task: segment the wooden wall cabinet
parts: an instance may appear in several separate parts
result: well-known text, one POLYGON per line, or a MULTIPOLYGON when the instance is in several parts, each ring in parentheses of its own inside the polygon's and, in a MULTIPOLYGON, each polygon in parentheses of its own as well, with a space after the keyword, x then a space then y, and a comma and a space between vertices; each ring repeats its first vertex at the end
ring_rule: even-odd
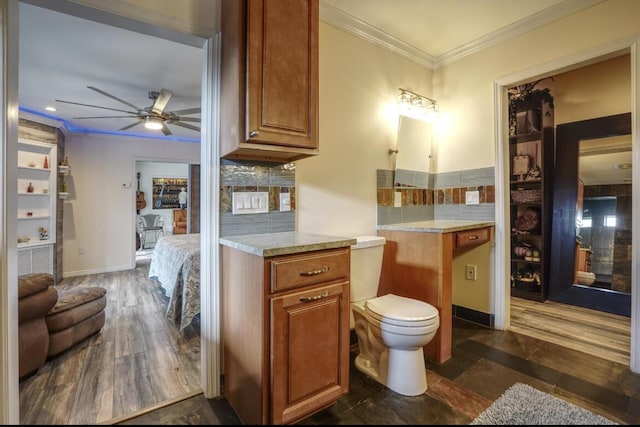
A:
POLYGON ((232 159, 261 160, 287 162, 318 154, 318 119, 319 53, 318 49, 319 31, 319 0, 223 0, 221 14, 222 39, 221 58, 221 157, 232 159))
POLYGON ((224 395, 244 424, 292 424, 335 403, 337 399, 348 392, 349 368, 349 336, 350 248, 331 249, 271 257, 263 257, 237 249, 221 245, 222 262, 224 395))
POLYGON ((56 224, 57 145, 19 138, 17 157, 18 163, 17 198, 18 274, 22 274, 42 272, 54 274, 54 256, 56 224))

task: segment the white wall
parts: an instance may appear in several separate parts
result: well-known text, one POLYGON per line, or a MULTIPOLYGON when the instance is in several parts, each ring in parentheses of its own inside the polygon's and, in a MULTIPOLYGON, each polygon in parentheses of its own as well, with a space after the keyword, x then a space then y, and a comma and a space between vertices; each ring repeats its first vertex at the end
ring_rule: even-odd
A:
MULTIPOLYGON (((144 194, 146 204, 145 208, 140 210, 140 215, 153 214, 160 215, 164 222, 164 235, 168 235, 173 234, 173 209, 153 209, 152 188, 152 178, 183 178, 188 179, 189 173, 189 165, 186 163, 174 163, 141 161, 136 163, 136 173, 140 171, 140 189, 144 194)), ((136 190, 137 188, 137 180, 136 182, 136 190)))
POLYGON ((398 115, 395 109, 397 95, 401 87, 428 97, 432 96, 432 71, 416 63, 340 30, 321 21, 320 30, 320 103, 319 156, 296 161, 297 215, 297 231, 342 236, 376 234, 376 169, 392 169, 394 160, 387 150, 396 148, 398 115))
POLYGON ((66 137, 65 150, 72 170, 67 178, 69 196, 64 204, 63 217, 63 277, 129 269, 134 267, 135 237, 135 194, 137 186, 135 171, 135 160, 152 160, 167 162, 200 163, 200 144, 167 142, 159 140, 117 137, 105 135, 87 135, 71 134, 66 137), (123 188, 123 184, 130 184, 130 188, 123 188), (84 249, 84 254, 80 255, 80 249, 84 249))

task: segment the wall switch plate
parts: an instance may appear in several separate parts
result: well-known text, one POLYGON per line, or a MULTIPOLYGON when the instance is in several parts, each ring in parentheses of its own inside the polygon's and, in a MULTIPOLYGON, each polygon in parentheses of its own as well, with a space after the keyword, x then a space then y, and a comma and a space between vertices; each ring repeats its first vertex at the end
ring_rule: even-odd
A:
POLYGON ((479 204, 479 191, 475 190, 476 191, 466 191, 465 198, 466 205, 475 205, 479 204))
POLYGON ((290 193, 285 193, 283 192, 279 194, 279 210, 282 212, 289 211, 291 210, 290 201, 290 193))
POLYGON ((402 207, 402 194, 400 191, 396 191, 395 193, 394 191, 394 207, 402 207))
POLYGON ((268 192, 234 192, 232 198, 232 211, 233 215, 242 214, 268 213, 269 209, 268 198, 268 192))
POLYGON ((476 267, 477 266, 468 264, 465 267, 465 276, 467 280, 477 280, 477 276, 476 267))

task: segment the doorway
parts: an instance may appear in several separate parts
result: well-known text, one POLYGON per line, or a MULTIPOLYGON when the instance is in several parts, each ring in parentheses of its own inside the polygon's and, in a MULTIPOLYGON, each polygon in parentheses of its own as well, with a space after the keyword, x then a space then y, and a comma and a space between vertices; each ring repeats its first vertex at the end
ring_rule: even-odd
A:
MULTIPOLYGON (((495 326, 499 329, 508 329, 510 324, 510 282, 508 274, 508 266, 510 258, 509 247, 509 230, 510 230, 507 182, 509 166, 508 138, 507 89, 527 81, 522 78, 526 71, 496 80, 494 88, 494 97, 496 104, 498 139, 496 155, 496 224, 495 277, 496 290, 493 294, 493 302, 495 309, 495 326)), ((640 77, 640 70, 636 53, 637 41, 628 39, 627 41, 613 42, 606 46, 572 55, 570 61, 563 59, 530 69, 527 80, 535 80, 552 75, 560 70, 569 70, 617 56, 622 52, 631 53, 631 108, 633 117, 640 91, 636 83, 640 77)), ((632 260, 632 273, 631 346, 630 368, 634 372, 640 372, 640 353, 637 349, 637 335, 640 330, 640 316, 637 315, 638 269, 637 255, 633 255, 632 260)), ((637 213, 639 204, 635 199, 632 222, 634 228, 640 226, 640 217, 637 213)), ((633 237, 633 252, 636 254, 640 238, 636 232, 633 237)), ((637 160, 640 154, 637 144, 633 143, 632 156, 637 160)), ((640 179, 640 175, 633 171, 634 186, 640 179)), ((637 124, 632 122, 632 128, 636 129, 637 124)), ((637 138, 634 131, 632 141, 637 138)))
MULTIPOLYGON (((203 84, 202 93, 203 117, 208 118, 202 121, 203 135, 201 152, 204 160, 202 173, 205 182, 211 183, 205 187, 210 192, 203 196, 203 228, 208 231, 203 240, 203 247, 207 252, 206 257, 210 262, 211 269, 216 270, 217 227, 210 225, 217 222, 217 192, 210 190, 210 185, 215 186, 216 182, 217 136, 211 131, 217 111, 216 97, 217 89, 214 84, 218 79, 214 58, 218 56, 218 40, 213 36, 210 40, 202 39, 203 67, 203 84)), ((213 397, 219 394, 217 359, 217 355, 212 353, 214 344, 208 346, 204 345, 202 350, 203 372, 201 376, 203 389, 207 397, 213 397), (210 377, 212 380, 203 380, 210 377)), ((217 323, 211 320, 217 316, 216 306, 212 306, 213 313, 209 313, 201 320, 209 335, 204 341, 218 343, 217 323)), ((208 296, 216 294, 217 290, 208 288, 217 286, 217 282, 209 270, 203 272, 203 293, 208 296)), ((10 413, 17 413, 15 406, 18 398, 12 393, 6 393, 10 413)), ((78 6, 82 13, 77 16, 87 13, 97 20, 101 13, 89 8, 78 6)), ((68 2, 60 2, 52 6, 50 2, 42 2, 44 7, 52 7, 59 6, 63 3, 70 12, 75 8, 68 2)), ((171 30, 157 28, 159 33, 168 34, 171 30)), ((140 22, 140 26, 149 29, 149 24, 140 22)), ((8 36, 17 38, 17 31, 8 36)), ((15 217, 15 213, 8 212, 9 217, 15 217)), ((9 99, 17 105, 17 99, 9 99)), ((3 357, 3 360, 9 360, 11 357, 3 357)), ((9 273, 9 281, 11 284, 11 273, 9 273)), ((8 81, 10 85, 17 82, 8 81)))

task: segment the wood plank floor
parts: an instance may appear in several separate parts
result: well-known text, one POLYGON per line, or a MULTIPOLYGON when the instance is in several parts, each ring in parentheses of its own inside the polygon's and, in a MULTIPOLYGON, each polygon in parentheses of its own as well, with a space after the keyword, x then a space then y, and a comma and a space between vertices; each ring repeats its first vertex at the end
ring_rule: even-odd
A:
POLYGON ((521 298, 511 297, 511 324, 509 330, 580 351, 629 366, 630 362, 630 318, 594 310, 548 301, 543 303, 531 301, 521 298))
MULTIPOLYGON (((158 422, 158 418, 166 406, 169 411, 168 418, 183 424, 190 424, 183 417, 187 414, 195 414, 176 403, 187 395, 206 403, 200 392, 200 345, 199 326, 196 322, 181 334, 165 315, 167 300, 157 283, 147 278, 149 262, 148 258, 140 262, 135 270, 101 274, 66 279, 57 284, 61 288, 98 285, 106 288, 108 297, 106 323, 102 331, 49 361, 35 375, 20 382, 20 404, 21 424, 104 424, 123 423, 130 416, 145 414, 159 424, 171 424, 172 422, 158 422)), ((629 366, 630 326, 629 318, 551 302, 539 303, 512 297, 510 331, 629 366)), ((232 411, 226 409, 217 414, 221 424, 233 424, 235 419, 232 411)), ((223 399, 212 401, 203 408, 210 412, 210 406, 226 408, 223 399)), ((450 366, 438 367, 446 372, 450 366)), ((555 359, 558 355, 550 354, 549 358, 555 359)))
POLYGON ((139 261, 136 268, 132 270, 63 279, 56 286, 61 289, 88 286, 101 286, 107 289, 106 323, 102 331, 46 362, 36 374, 20 382, 20 424, 96 424, 134 413, 149 407, 200 391, 200 336, 198 318, 182 333, 165 315, 168 300, 156 282, 148 278, 149 259, 139 261))

